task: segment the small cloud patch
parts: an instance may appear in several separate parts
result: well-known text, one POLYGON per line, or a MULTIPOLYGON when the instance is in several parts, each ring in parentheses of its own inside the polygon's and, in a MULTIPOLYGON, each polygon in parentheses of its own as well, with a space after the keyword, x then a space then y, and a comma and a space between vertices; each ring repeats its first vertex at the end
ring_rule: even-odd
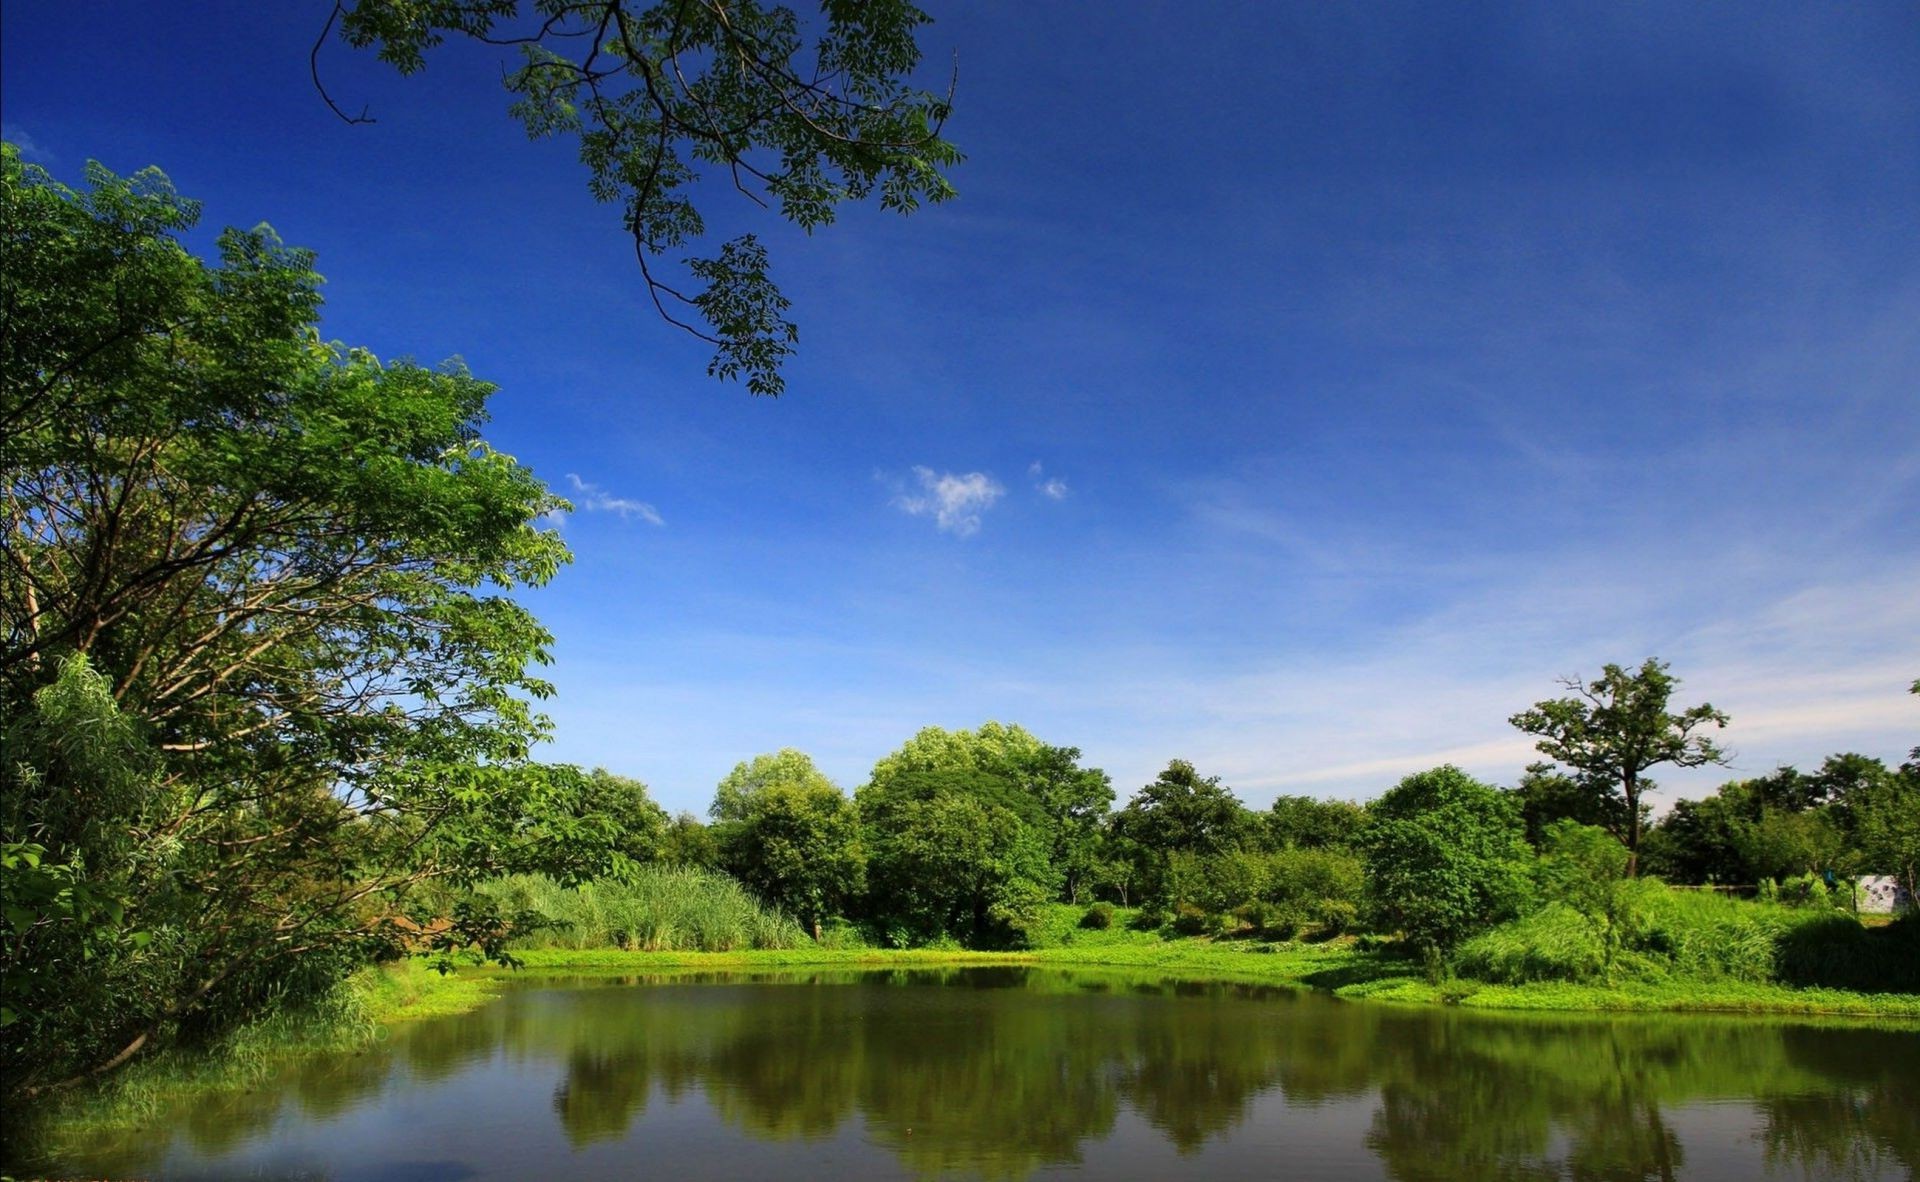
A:
POLYGON ((1029 465, 1028 475, 1035 489, 1040 495, 1055 501, 1065 500, 1069 493, 1069 487, 1064 479, 1057 477, 1047 477, 1040 461, 1036 460, 1029 465))
POLYGON ((982 472, 959 474, 945 472, 937 473, 925 466, 916 466, 911 470, 919 488, 918 492, 902 491, 893 498, 894 506, 913 516, 932 516, 940 530, 964 537, 976 533, 980 527, 982 514, 1004 495, 1004 489, 990 476, 982 472))
POLYGON ((572 489, 572 500, 577 508, 584 511, 614 513, 624 519, 636 517, 654 526, 664 525, 662 517, 652 504, 610 494, 598 486, 583 480, 575 473, 567 473, 567 479, 572 489))

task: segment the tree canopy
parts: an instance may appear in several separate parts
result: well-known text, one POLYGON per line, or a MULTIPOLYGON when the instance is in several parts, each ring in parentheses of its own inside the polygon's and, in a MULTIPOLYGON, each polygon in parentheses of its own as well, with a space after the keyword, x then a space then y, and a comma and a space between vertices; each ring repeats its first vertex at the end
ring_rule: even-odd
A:
POLYGON ((1511 725, 1539 737, 1538 750, 1576 770, 1578 781, 1598 798, 1592 814, 1627 845, 1630 871, 1636 867, 1644 819, 1640 805, 1647 769, 1665 764, 1686 768, 1725 762, 1728 757, 1702 729, 1725 727, 1728 715, 1705 703, 1673 713, 1667 708, 1678 681, 1667 672, 1668 665, 1650 657, 1631 674, 1615 663, 1604 666, 1601 677, 1589 683, 1574 677, 1562 681, 1572 696, 1542 701, 1510 718, 1511 725))
POLYGON ((903 0, 824 4, 811 29, 792 8, 747 0, 636 3, 629 0, 344 0, 333 8, 321 40, 335 27, 351 46, 370 49, 405 75, 424 70, 428 52, 454 36, 518 49, 520 62, 504 75, 510 114, 535 139, 564 135, 577 141, 593 197, 620 206, 648 294, 660 316, 715 347, 707 372, 723 379, 743 378, 752 394, 778 395, 785 386, 780 366, 795 350, 798 334, 758 236, 750 232, 731 237, 703 256, 676 257, 708 236, 709 219, 692 195, 702 180, 730 186, 754 208, 768 210, 809 233, 832 222, 840 205, 875 198, 881 208, 906 213, 955 194, 945 174, 962 156, 941 134, 951 108, 952 80, 937 92, 908 83, 923 56, 915 38, 930 17, 903 0), (673 265, 683 266, 685 279, 670 278, 673 265))
POLYGON ((1449 765, 1409 776, 1372 803, 1364 841, 1368 902, 1376 923, 1384 930, 1399 930, 1434 963, 1468 936, 1514 914, 1527 895, 1526 869, 1532 859, 1513 800, 1449 765))
POLYGON ((528 470, 480 437, 490 387, 459 368, 390 363, 317 336, 318 280, 308 253, 283 245, 266 226, 221 233, 216 264, 195 258, 176 241, 198 214, 155 169, 125 179, 93 164, 80 191, 59 184, 7 145, 0 159, 5 326, 0 333, 0 422, 6 429, 1 696, 9 757, 0 772, 0 834, 11 866, 84 884, 85 909, 49 897, 7 916, 15 931, 0 965, 9 998, 0 1026, 9 1089, 118 1061, 149 1043, 336 978, 342 963, 398 944, 407 924, 446 919, 445 941, 497 949, 509 925, 476 911, 427 909, 412 887, 531 868, 571 877, 615 868, 614 831, 604 810, 582 803, 588 777, 525 760, 548 726, 530 703, 551 690, 532 670, 547 659, 548 634, 511 593, 546 582, 569 556, 557 535, 535 524, 561 502, 528 470), (102 914, 127 937, 95 947, 102 914))

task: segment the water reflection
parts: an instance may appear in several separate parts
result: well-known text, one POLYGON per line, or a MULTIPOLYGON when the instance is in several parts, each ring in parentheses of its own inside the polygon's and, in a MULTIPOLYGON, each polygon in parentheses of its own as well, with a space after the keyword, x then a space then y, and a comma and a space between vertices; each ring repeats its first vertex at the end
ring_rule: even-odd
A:
MULTIPOLYGON (((243 1143, 257 1151, 246 1168, 312 1168, 271 1156, 310 1125, 354 1123, 397 1108, 463 1128, 464 1159, 379 1160, 318 1161, 333 1176, 445 1177, 497 1167, 507 1134, 455 1108, 498 1100, 505 1112, 538 1108, 511 1097, 538 1085, 551 1099, 546 1135, 559 1134, 542 1170, 562 1177, 583 1154, 643 1152, 663 1168, 675 1141, 640 1134, 651 1107, 684 1121, 690 1101, 741 1144, 832 1145, 846 1173, 961 1173, 1009 1179, 1077 1163, 1145 1121, 1160 1152, 1199 1171, 1274 1169, 1276 1151, 1323 1163, 1329 1172, 1420 1179, 1490 1178, 1661 1179, 1727 1172, 1725 1154, 1747 1152, 1758 1166, 1824 1177, 1910 1177, 1920 1166, 1920 1033, 1709 1018, 1538 1018, 1354 1005, 1294 992, 1019 970, 633 981, 645 986, 520 989, 477 1015, 420 1024, 377 1052, 312 1060, 272 1088, 202 1103, 159 1132, 80 1155, 66 1165, 111 1173, 210 1173, 243 1143), (1690 1144, 1674 1117, 1729 1101, 1740 1118, 1722 1143, 1690 1144), (1358 1103, 1370 1123, 1319 1119, 1358 1103)), ((539 1125, 524 1119, 514 1149, 534 1153, 539 1125)), ((1123 1154, 1148 1176, 1145 1144, 1123 1154)))

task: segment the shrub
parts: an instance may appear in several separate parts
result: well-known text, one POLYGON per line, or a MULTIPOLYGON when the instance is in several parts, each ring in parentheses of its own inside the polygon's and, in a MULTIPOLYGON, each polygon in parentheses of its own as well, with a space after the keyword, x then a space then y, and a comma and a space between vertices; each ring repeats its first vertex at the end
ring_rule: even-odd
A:
POLYGON ((1320 926, 1324 935, 1333 936, 1343 934, 1352 926, 1358 915, 1358 909, 1354 900, 1342 898, 1321 899, 1315 906, 1313 912, 1314 919, 1320 926))
POLYGON ((1095 903, 1088 908, 1081 918, 1079 927, 1092 930, 1106 930, 1112 927, 1115 910, 1114 904, 1102 901, 1095 903))
POLYGON ((1177 905, 1172 925, 1177 933, 1188 936, 1215 935, 1224 930, 1224 918, 1219 914, 1209 912, 1188 902, 1177 905))
POLYGON ((1149 904, 1138 911, 1129 923, 1135 930, 1152 931, 1165 927, 1169 920, 1166 912, 1156 904, 1149 904))
POLYGON ((1508 797, 1450 765, 1406 777, 1370 807, 1371 820, 1364 838, 1370 911, 1383 930, 1399 930, 1422 954, 1431 974, 1445 954, 1462 941, 1513 915, 1527 895, 1526 870, 1533 854, 1524 842, 1519 814, 1508 797))

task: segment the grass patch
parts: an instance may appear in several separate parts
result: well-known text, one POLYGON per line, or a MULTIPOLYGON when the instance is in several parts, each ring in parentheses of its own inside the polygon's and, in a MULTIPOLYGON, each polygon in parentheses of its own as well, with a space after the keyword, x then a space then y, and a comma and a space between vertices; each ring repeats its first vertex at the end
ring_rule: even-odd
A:
POLYGON ((515 949, 586 949, 609 948, 655 952, 794 948, 812 941, 794 920, 762 903, 731 876, 699 867, 641 866, 628 881, 599 880, 568 889, 540 876, 516 875, 484 885, 481 889, 509 910, 529 909, 563 925, 514 942, 515 949))

